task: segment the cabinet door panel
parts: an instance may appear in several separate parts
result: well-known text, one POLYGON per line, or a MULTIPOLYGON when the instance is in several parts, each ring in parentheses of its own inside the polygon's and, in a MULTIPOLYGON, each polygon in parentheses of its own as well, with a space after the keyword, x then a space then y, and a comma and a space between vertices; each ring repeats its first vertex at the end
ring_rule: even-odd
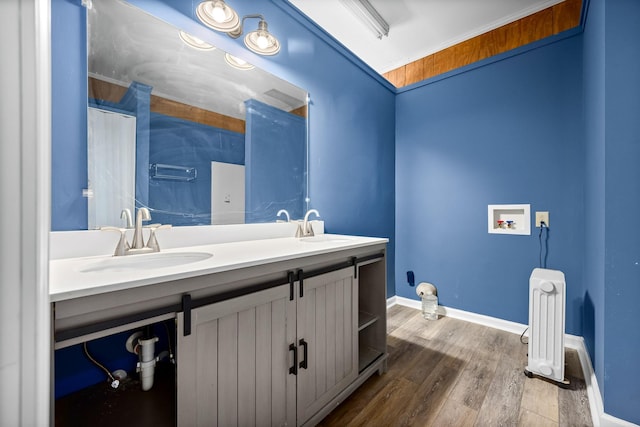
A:
MULTIPOLYGON (((238 425, 238 384, 240 379, 238 377, 238 355, 238 314, 235 313, 221 318, 217 321, 218 335, 218 344, 217 348, 218 358, 217 380, 218 396, 218 424, 222 426, 233 426, 238 425)), ((209 322, 202 325, 198 325, 196 335, 200 338, 200 330, 209 328, 213 322, 209 322)), ((207 355, 204 353, 202 366, 205 370, 208 364, 206 360, 207 355)))
POLYGON ((300 369, 298 377, 298 424, 302 424, 331 400, 358 376, 357 351, 357 288, 351 267, 304 280, 304 296, 298 299, 298 339, 304 339, 308 344, 308 369, 300 369))
POLYGON ((264 420, 271 420, 272 407, 271 394, 272 372, 271 367, 273 362, 272 349, 272 337, 270 332, 272 329, 272 312, 271 307, 263 305, 256 308, 256 355, 256 413, 257 419, 264 420))
MULTIPOLYGON (((256 425, 256 407, 258 402, 256 392, 256 367, 258 356, 256 352, 256 343, 257 339, 256 320, 258 306, 254 309, 244 311, 238 314, 238 398, 239 405, 243 408, 238 413, 238 424, 241 426, 251 426, 256 425), (250 402, 255 401, 256 405, 246 405, 242 402, 250 402)), ((268 305, 262 305, 258 307, 265 307, 268 305)))
POLYGON ((252 425, 263 426, 295 424, 295 376, 289 374, 288 345, 295 341, 295 302, 289 301, 289 286, 286 285, 192 310, 192 335, 182 336, 184 318, 182 314, 178 314, 178 426, 239 426, 252 425))

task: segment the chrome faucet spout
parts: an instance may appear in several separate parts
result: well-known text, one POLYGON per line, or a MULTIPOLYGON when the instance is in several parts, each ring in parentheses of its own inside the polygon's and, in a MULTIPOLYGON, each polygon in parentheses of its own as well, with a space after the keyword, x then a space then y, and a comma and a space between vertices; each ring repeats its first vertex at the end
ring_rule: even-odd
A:
POLYGON ((287 223, 290 222, 290 216, 287 210, 283 209, 282 209, 280 210, 279 210, 276 216, 276 217, 280 217, 283 213, 286 217, 286 221, 287 223))
POLYGON ((120 219, 125 219, 126 223, 126 228, 129 229, 133 228, 133 223, 132 219, 131 210, 127 208, 126 208, 121 211, 120 219))
POLYGON ((319 212, 315 209, 311 209, 305 214, 304 219, 302 230, 302 237, 307 237, 314 236, 313 226, 309 223, 309 217, 312 213, 316 215, 316 217, 320 217, 319 212))
POLYGON ((136 221, 135 226, 134 235, 131 247, 133 249, 141 249, 145 247, 144 242, 142 230, 142 222, 151 220, 151 216, 148 209, 144 207, 138 209, 136 217, 136 221))

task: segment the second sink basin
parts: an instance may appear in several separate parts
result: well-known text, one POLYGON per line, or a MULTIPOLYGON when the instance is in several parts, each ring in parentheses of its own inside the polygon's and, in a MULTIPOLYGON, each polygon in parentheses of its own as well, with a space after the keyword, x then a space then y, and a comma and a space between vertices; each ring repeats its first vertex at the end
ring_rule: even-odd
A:
POLYGON ((321 234, 309 237, 305 237, 299 238, 300 242, 310 243, 333 242, 337 243, 342 242, 347 242, 351 239, 337 235, 333 235, 321 234))
POLYGON ((114 257, 94 262, 79 269, 80 272, 88 273, 97 272, 119 272, 139 270, 145 270, 176 266, 193 263, 211 258, 213 254, 205 252, 162 252, 158 253, 114 257))

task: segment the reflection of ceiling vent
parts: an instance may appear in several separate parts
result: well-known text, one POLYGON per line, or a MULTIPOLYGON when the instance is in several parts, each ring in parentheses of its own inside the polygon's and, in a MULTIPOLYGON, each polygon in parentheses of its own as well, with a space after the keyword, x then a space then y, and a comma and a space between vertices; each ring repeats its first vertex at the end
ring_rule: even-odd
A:
POLYGON ((303 105, 304 101, 291 96, 287 94, 276 89, 272 89, 264 93, 264 94, 273 98, 287 105, 292 109, 297 108, 303 105))

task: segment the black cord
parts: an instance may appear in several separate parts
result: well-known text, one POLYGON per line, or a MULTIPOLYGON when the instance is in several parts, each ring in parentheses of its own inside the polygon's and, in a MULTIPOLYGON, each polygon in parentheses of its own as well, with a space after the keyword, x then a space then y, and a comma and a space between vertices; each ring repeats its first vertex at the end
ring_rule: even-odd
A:
POLYGON ((525 340, 523 339, 525 334, 529 328, 527 327, 523 332, 520 337, 520 342, 523 344, 528 344, 528 340, 527 342, 523 341, 525 340))
POLYGON ((549 232, 549 228, 543 221, 540 223, 539 242, 539 264, 540 268, 547 268, 548 248, 549 232), (545 254, 543 259, 543 253, 542 236, 543 230, 546 230, 545 243, 545 254))
POLYGON ((549 238, 550 228, 545 225, 546 236, 545 241, 545 252, 544 263, 545 269, 547 266, 547 261, 549 253, 549 238))
POLYGON ((540 229, 539 236, 539 267, 542 268, 543 268, 542 255, 542 235, 543 229, 542 224, 540 229))

